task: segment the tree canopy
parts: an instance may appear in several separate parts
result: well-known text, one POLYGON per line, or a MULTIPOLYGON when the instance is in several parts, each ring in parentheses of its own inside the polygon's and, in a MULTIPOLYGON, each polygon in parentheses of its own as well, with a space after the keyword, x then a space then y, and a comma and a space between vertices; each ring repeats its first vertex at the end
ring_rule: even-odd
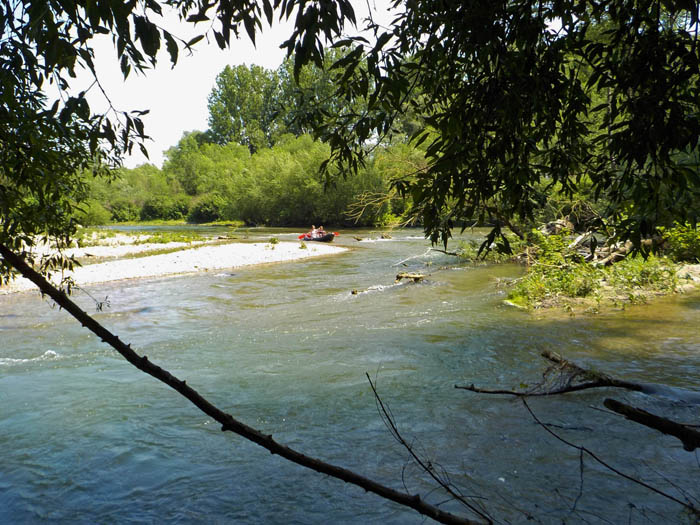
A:
MULTIPOLYGON (((452 228, 487 216, 496 220, 496 235, 509 218, 530 219, 554 190, 572 194, 583 183, 609 206, 606 217, 615 235, 637 241, 669 218, 696 219, 700 184, 698 169, 700 54, 698 47, 698 1, 678 0, 555 2, 525 0, 428 3, 393 1, 396 19, 385 29, 368 18, 364 26, 374 37, 346 36, 346 26, 357 23, 350 1, 266 0, 260 3, 181 1, 119 4, 46 1, 41 4, 12 1, 1 4, 0 83, 3 87, 0 137, 2 194, 2 241, 18 249, 40 234, 60 240, 75 228, 67 210, 81 202, 81 183, 75 173, 118 164, 122 155, 147 137, 138 113, 92 113, 83 93, 71 94, 70 81, 80 66, 94 73, 92 41, 98 35, 111 35, 124 75, 154 65, 162 47, 174 65, 181 49, 191 47, 208 34, 223 48, 244 34, 254 41, 265 20, 271 24, 276 17, 294 19, 294 31, 283 45, 294 59, 291 75, 303 86, 303 69, 309 62, 322 69, 330 48, 339 54, 329 71, 335 83, 334 105, 306 105, 302 121, 331 147, 333 161, 355 170, 374 150, 374 146, 399 128, 415 130, 414 142, 426 144, 427 166, 394 181, 394 188, 411 198, 431 240, 448 240, 452 228), (185 43, 158 25, 158 17, 167 9, 176 10, 183 23, 202 24, 202 34, 185 43), (56 104, 46 99, 46 91, 52 84, 65 94, 56 104)), ((244 102, 245 110, 258 112, 253 126, 244 133, 233 120, 215 130, 223 141, 234 137, 251 147, 271 138, 269 102, 264 96, 260 103, 244 102)), ((215 108, 224 94, 215 91, 210 100, 215 108)))
POLYGON ((252 153, 263 147, 270 147, 274 142, 274 137, 278 132, 276 109, 278 102, 278 82, 276 73, 256 65, 247 66, 241 65, 235 67, 227 66, 217 77, 215 86, 208 99, 209 122, 211 137, 216 143, 225 144, 232 141, 249 147, 252 153))
MULTIPOLYGON (((106 175, 110 167, 119 165, 124 154, 136 147, 144 149, 143 142, 147 137, 139 112, 124 112, 112 107, 105 113, 93 112, 83 92, 73 94, 70 82, 81 68, 91 73, 95 81, 91 89, 101 89, 94 62, 94 38, 103 35, 111 37, 125 78, 133 71, 144 72, 159 59, 163 50, 174 65, 182 49, 189 49, 206 36, 211 36, 222 49, 244 34, 254 41, 265 19, 270 24, 276 17, 296 20, 295 28, 286 45, 290 53, 295 52, 300 68, 310 60, 322 64, 322 38, 328 40, 341 35, 346 21, 354 23, 354 12, 348 0, 319 4, 298 0, 282 0, 255 2, 222 1, 213 3, 201 1, 91 2, 49 0, 43 3, 9 0, 0 5, 0 242, 31 259, 30 248, 40 236, 64 247, 75 230, 76 224, 71 213, 85 198, 83 191, 86 170, 96 175, 106 175), (202 24, 201 34, 186 42, 159 25, 160 15, 174 10, 184 24, 202 24), (59 93, 56 103, 46 94, 55 90, 59 93)), ((45 271, 63 263, 60 258, 42 262, 45 271)), ((4 280, 9 274, 9 269, 2 259, 0 277, 4 280)))
POLYGON ((320 111, 335 115, 345 113, 348 102, 335 96, 334 75, 330 67, 346 55, 342 50, 332 48, 325 51, 321 68, 313 63, 305 65, 295 72, 295 60, 288 58, 274 71, 255 65, 226 66, 218 75, 208 99, 209 123, 206 139, 219 144, 233 142, 248 146, 252 154, 262 148, 273 146, 285 132, 299 136, 312 130, 313 116, 320 111))
POLYGON ((591 185, 594 197, 608 199, 608 218, 616 236, 638 241, 670 216, 696 221, 699 201, 698 151, 700 132, 700 51, 698 45, 698 2, 653 0, 586 2, 547 2, 531 0, 448 2, 393 2, 399 13, 391 27, 383 28, 369 20, 376 42, 351 37, 334 44, 353 50, 337 64, 337 96, 349 100, 368 99, 368 110, 359 114, 317 115, 317 134, 331 144, 335 160, 354 168, 370 154, 367 146, 389 132, 398 116, 410 109, 422 124, 414 137, 417 143, 427 141, 428 168, 394 181, 400 191, 411 196, 432 241, 447 240, 453 227, 498 211, 496 229, 508 217, 530 218, 555 189, 571 195, 582 182, 591 185))

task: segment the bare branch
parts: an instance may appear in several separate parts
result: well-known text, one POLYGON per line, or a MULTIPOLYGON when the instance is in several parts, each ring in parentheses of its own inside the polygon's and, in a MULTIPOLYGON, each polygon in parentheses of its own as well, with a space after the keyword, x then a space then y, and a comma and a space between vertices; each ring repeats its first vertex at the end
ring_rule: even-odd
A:
POLYGON ((425 472, 451 496, 459 501, 472 511, 490 523, 492 522, 491 518, 482 510, 476 507, 455 491, 447 478, 443 479, 435 473, 435 469, 431 463, 425 461, 417 455, 413 446, 406 441, 399 431, 392 413, 389 407, 384 404, 377 391, 375 386, 368 373, 366 375, 372 389, 380 414, 391 434, 409 453, 418 466, 425 472))
POLYGON ((75 319, 122 355, 132 365, 169 386, 186 398, 203 412, 222 425, 222 431, 230 431, 288 460, 310 469, 353 484, 379 496, 410 508, 441 523, 456 524, 473 524, 477 522, 444 511, 423 501, 419 495, 412 495, 398 491, 344 468, 336 466, 308 456, 275 441, 272 437, 239 421, 212 404, 184 381, 179 379, 166 370, 148 360, 147 356, 141 356, 75 304, 66 294, 56 288, 5 245, 0 243, 0 253, 5 263, 11 265, 37 286, 42 293, 49 296, 62 308, 69 312, 75 319))
POLYGON ((543 429, 559 441, 581 452, 586 454, 608 470, 632 482, 642 486, 653 492, 662 496, 682 506, 697 516, 700 516, 700 510, 689 502, 684 502, 673 496, 643 481, 624 473, 618 469, 612 466, 600 458, 594 453, 585 447, 580 445, 575 444, 565 439, 553 431, 536 416, 528 404, 525 398, 522 396, 521 401, 536 423, 540 425, 543 429))
POLYGON ((602 373, 583 368, 563 358, 554 352, 544 351, 541 355, 554 363, 557 366, 548 368, 543 375, 543 381, 535 385, 530 389, 525 391, 518 391, 499 389, 493 390, 476 387, 472 384, 468 386, 455 385, 455 388, 462 389, 478 393, 510 395, 521 397, 533 396, 545 396, 562 394, 594 388, 621 388, 634 391, 644 391, 645 387, 640 384, 617 379, 602 373), (551 388, 545 388, 547 381, 551 382, 551 376, 557 373, 559 386, 551 388), (583 382, 574 384, 574 380, 583 380, 583 382))

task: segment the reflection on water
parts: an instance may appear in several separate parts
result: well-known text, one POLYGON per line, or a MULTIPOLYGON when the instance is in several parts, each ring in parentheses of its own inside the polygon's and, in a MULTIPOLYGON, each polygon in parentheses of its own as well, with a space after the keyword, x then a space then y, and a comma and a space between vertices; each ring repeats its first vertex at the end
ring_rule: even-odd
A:
MULTIPOLYGON (((682 518, 676 506, 586 460, 582 487, 578 452, 554 440, 535 423, 519 401, 501 397, 485 397, 453 388, 456 383, 509 389, 537 381, 546 365, 538 355, 545 348, 622 378, 700 391, 700 337, 698 322, 699 296, 676 297, 595 317, 533 315, 503 306, 504 289, 496 284, 497 278, 518 276, 520 269, 515 266, 446 268, 452 258, 436 252, 424 255, 428 246, 417 231, 404 231, 383 242, 358 242, 343 233, 335 241, 353 249, 348 254, 305 261, 192 276, 91 286, 92 295, 109 298, 112 308, 94 315, 136 349, 186 381, 225 410, 291 446, 399 488, 423 492, 434 502, 443 501, 387 432, 364 374, 370 374, 405 436, 465 494, 474 495, 501 521, 525 521, 528 513, 544 522, 623 521, 675 522, 682 518), (425 283, 394 284, 398 269, 428 273, 425 283)), ((419 516, 364 492, 291 465, 236 437, 222 433, 214 423, 168 389, 133 368, 62 312, 51 309, 36 295, 0 297, 0 523, 66 522, 307 523, 343 522, 422 523, 419 516)), ((599 410, 608 396, 681 421, 697 421, 698 407, 672 398, 605 390, 530 401, 534 413, 564 437, 594 450, 623 471, 675 493, 683 486, 697 497, 698 461, 674 440, 599 410)), ((250 241, 271 236, 293 241, 298 232, 290 230, 250 230, 250 241)), ((92 309, 90 298, 78 295, 77 302, 92 309)), ((442 507, 461 513, 454 502, 442 507)))

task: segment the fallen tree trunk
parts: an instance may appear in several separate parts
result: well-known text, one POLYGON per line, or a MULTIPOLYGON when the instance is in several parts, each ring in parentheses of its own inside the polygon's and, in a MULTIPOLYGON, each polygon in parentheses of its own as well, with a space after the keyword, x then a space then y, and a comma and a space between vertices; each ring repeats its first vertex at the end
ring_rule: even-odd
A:
POLYGON ((680 424, 671 420, 631 406, 624 404, 613 399, 608 398, 604 400, 604 406, 613 411, 622 415, 628 419, 668 435, 675 437, 681 441, 685 450, 691 452, 700 447, 700 432, 692 429, 686 425, 680 424))

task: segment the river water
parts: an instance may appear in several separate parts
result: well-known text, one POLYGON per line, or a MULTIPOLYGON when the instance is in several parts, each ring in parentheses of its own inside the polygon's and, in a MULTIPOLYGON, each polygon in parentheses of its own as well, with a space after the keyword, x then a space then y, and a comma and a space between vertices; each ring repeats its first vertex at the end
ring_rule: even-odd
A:
MULTIPOLYGON (((474 517, 437 489, 390 434, 380 416, 366 374, 371 377, 403 436, 417 452, 474 504, 482 505, 496 522, 525 522, 530 517, 546 523, 665 523, 689 520, 678 505, 617 475, 550 435, 517 399, 471 393, 453 385, 511 388, 535 383, 547 366, 539 352, 552 349, 579 363, 625 379, 670 386, 678 390, 664 397, 604 389, 528 401, 537 418, 564 439, 589 449, 613 467, 682 499, 700 497, 700 459, 675 440, 606 412, 601 403, 608 396, 683 422, 699 422, 698 405, 683 399, 688 391, 700 392, 700 295, 677 296, 596 316, 528 313, 505 306, 502 280, 519 276, 522 269, 511 265, 455 266, 453 257, 432 251, 419 230, 402 230, 386 241, 367 231, 345 232, 334 242, 352 248, 345 254, 296 262, 186 276, 95 285, 86 289, 98 300, 108 299, 109 307, 93 315, 133 347, 189 384, 236 418, 305 453, 358 472, 396 488, 417 492, 444 509, 474 517), (423 284, 393 284, 398 270, 417 270, 430 274, 423 284), (354 235, 375 238, 374 242, 356 242, 354 235)), ((0 523, 423 523, 421 516, 349 485, 295 466, 220 428, 176 393, 132 367, 68 316, 34 293, 0 297, 0 523)), ((251 241, 271 236, 290 241, 300 232, 256 229, 247 233, 251 241)), ((78 291, 75 301, 94 313, 93 300, 78 291)), ((463 234, 478 239, 482 231, 463 234)))

